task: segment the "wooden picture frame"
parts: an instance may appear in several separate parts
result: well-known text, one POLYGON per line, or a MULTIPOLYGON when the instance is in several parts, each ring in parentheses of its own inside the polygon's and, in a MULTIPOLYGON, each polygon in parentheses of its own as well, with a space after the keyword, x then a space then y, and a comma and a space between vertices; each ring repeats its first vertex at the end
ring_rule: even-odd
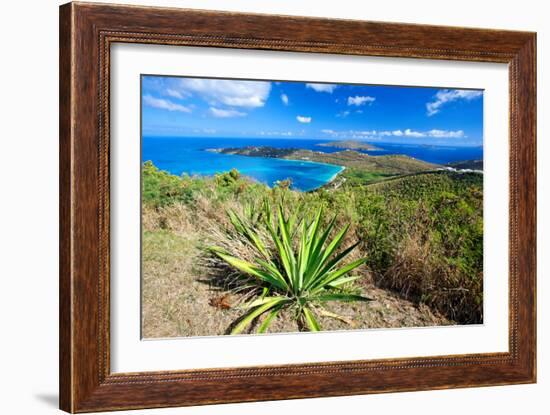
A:
POLYGON ((60 7, 60 408, 69 412, 83 412, 329 396, 527 383, 536 381, 536 33, 342 20, 97 4, 70 3, 60 7), (509 67, 510 189, 509 253, 509 352, 428 357, 298 364, 276 366, 135 373, 110 373, 109 248, 109 78, 110 46, 116 42, 267 50, 506 63, 509 67))

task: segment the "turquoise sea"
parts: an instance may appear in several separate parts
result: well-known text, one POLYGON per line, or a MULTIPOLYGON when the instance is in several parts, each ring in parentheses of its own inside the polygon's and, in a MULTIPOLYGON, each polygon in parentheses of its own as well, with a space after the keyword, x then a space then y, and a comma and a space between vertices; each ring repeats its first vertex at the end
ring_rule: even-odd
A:
MULTIPOLYGON (((341 149, 317 145, 331 140, 295 139, 212 138, 199 137, 157 137, 145 136, 142 140, 142 161, 152 161, 156 166, 173 174, 209 175, 230 170, 234 168, 253 179, 271 186, 278 180, 291 179, 293 189, 304 191, 316 189, 331 180, 342 168, 338 166, 320 163, 269 158, 228 155, 205 151, 212 148, 258 146, 268 146, 282 148, 296 148, 327 152, 341 151, 341 149)), ((441 164, 457 161, 483 159, 483 147, 466 147, 432 146, 406 144, 384 143, 374 143, 382 151, 364 151, 372 155, 403 154, 429 162, 441 164)))

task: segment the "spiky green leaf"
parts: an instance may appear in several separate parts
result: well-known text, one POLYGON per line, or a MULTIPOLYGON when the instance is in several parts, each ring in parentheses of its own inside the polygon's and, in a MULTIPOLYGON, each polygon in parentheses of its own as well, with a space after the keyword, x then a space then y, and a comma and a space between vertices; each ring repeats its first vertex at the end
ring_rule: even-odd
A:
POLYGON ((238 334, 244 330, 253 320, 261 315, 265 312, 282 303, 288 301, 286 298, 278 297, 255 308, 251 310, 244 315, 236 326, 232 329, 231 334, 238 334))
POLYGON ((369 302, 374 300, 371 298, 359 295, 342 293, 328 293, 330 294, 325 294, 317 296, 312 298, 313 301, 327 302, 332 301, 355 302, 369 302))
POLYGON ((314 331, 315 332, 320 331, 320 326, 313 314, 306 306, 302 310, 306 324, 308 327, 310 331, 314 331))

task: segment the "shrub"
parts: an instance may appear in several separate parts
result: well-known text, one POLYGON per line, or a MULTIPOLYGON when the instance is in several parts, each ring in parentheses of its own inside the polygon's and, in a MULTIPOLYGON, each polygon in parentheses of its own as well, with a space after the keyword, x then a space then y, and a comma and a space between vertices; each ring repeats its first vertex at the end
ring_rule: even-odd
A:
POLYGON ((197 184, 190 180, 186 180, 179 177, 158 169, 151 161, 147 161, 143 164, 142 173, 142 184, 143 188, 142 195, 142 199, 145 204, 156 207, 165 206, 172 203, 179 202, 189 203, 192 199, 193 187, 197 184))
POLYGON ((209 248, 213 253, 223 261, 243 274, 243 283, 254 290, 257 295, 246 306, 246 312, 230 333, 238 334, 256 319, 265 314, 265 318, 258 329, 259 334, 265 332, 273 320, 282 309, 290 309, 294 311, 299 326, 314 331, 321 330, 315 313, 344 320, 339 316, 323 308, 324 303, 332 301, 371 301, 366 297, 341 291, 342 286, 360 277, 348 275, 367 260, 362 258, 342 266, 342 263, 358 243, 352 245, 338 253, 339 248, 348 230, 348 225, 343 228, 331 239, 336 219, 332 220, 326 228, 322 227, 322 212, 320 208, 314 218, 300 217, 301 209, 296 208, 289 216, 285 215, 282 205, 278 205, 277 213, 273 214, 270 203, 266 200, 263 207, 263 211, 258 214, 252 209, 245 215, 241 216, 234 211, 227 211, 237 237, 241 238, 256 254, 251 261, 244 260, 217 246, 209 248), (257 229, 260 225, 265 229, 270 238, 267 242, 257 229))
POLYGON ((478 175, 442 173, 398 179, 370 187, 358 200, 357 210, 361 219, 360 234, 369 253, 367 264, 374 273, 377 285, 397 291, 406 298, 419 303, 423 303, 440 312, 450 319, 462 324, 483 322, 483 227, 482 178, 478 175))
POLYGON ((234 185, 240 178, 240 174, 238 170, 233 168, 233 169, 228 172, 221 173, 217 173, 215 176, 216 183, 220 186, 225 187, 234 185))

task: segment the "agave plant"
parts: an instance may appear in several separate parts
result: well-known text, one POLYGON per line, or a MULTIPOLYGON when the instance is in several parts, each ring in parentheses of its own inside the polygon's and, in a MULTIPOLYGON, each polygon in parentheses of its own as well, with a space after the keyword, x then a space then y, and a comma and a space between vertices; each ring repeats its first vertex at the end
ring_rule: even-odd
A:
POLYGON ((334 301, 371 301, 370 298, 341 291, 342 286, 359 278, 349 273, 364 263, 366 257, 341 266, 342 262, 359 243, 355 244, 338 252, 350 225, 346 225, 331 238, 335 225, 336 218, 332 219, 326 228, 322 230, 323 212, 320 208, 313 219, 298 218, 300 209, 295 209, 293 214, 286 216, 280 203, 277 208, 277 213, 273 215, 270 205, 266 200, 262 214, 252 216, 249 211, 243 218, 234 211, 228 211, 228 215, 234 229, 254 251, 255 257, 252 262, 238 258, 218 247, 211 247, 212 252, 232 267, 251 278, 261 293, 246 304, 246 312, 232 330, 230 334, 239 334, 254 320, 262 315, 267 314, 258 329, 259 333, 264 333, 282 309, 295 309, 297 322, 312 331, 319 331, 320 327, 316 317, 317 313, 346 321, 345 319, 324 309, 323 303, 334 301), (266 232, 258 232, 262 226, 266 232), (268 235, 267 241, 262 235, 268 235))

